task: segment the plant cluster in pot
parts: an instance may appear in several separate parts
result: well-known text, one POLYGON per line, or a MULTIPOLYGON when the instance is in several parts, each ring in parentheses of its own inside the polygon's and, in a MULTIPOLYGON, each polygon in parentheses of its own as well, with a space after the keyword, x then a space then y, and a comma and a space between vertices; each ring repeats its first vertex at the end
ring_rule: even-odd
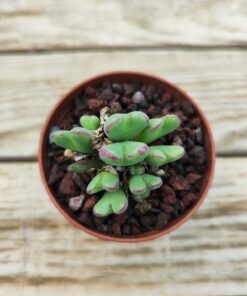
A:
POLYGON ((111 240, 128 242, 148 240, 166 234, 179 226, 191 216, 204 200, 212 180, 215 156, 213 140, 207 121, 199 108, 185 93, 166 81, 150 75, 131 72, 115 72, 98 76, 82 83, 62 98, 51 113, 44 127, 40 144, 39 160, 42 178, 51 199, 68 220, 83 230, 98 237, 111 240))

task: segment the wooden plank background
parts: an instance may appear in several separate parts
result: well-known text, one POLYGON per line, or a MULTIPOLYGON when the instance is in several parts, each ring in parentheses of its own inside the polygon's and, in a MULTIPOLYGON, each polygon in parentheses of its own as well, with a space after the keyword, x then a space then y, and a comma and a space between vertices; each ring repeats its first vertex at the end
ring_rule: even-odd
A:
POLYGON ((47 198, 40 180, 36 163, 6 163, 0 165, 0 174, 1 178, 0 189, 2 195, 0 207, 1 218, 0 255, 0 277, 1 283, 0 290, 8 292, 18 288, 23 290, 27 295, 38 296, 40 290, 42 295, 60 295, 64 289, 75 295, 127 295, 167 295, 204 295, 234 295, 234 289, 243 295, 247 288, 246 276, 247 272, 247 239, 246 235, 247 227, 247 208, 246 197, 247 159, 237 158, 231 159, 219 158, 213 187, 203 206, 193 218, 173 233, 165 237, 153 241, 136 244, 127 244, 111 243, 94 238, 80 232, 69 224, 58 212, 47 198), (8 186, 11 179, 15 186, 8 186), (32 180, 32 190, 30 190, 30 180, 32 180))
POLYGON ((176 83, 187 91, 201 106, 205 112, 211 124, 219 153, 246 152, 247 112, 247 90, 246 85, 247 69, 244 65, 247 60, 247 52, 242 50, 230 51, 222 50, 218 51, 184 50, 167 50, 147 51, 143 50, 133 51, 120 50, 114 51, 71 53, 32 54, 20 55, 0 55, 0 62, 3 75, 0 76, 0 89, 1 97, 0 106, 1 110, 0 125, 0 138, 4 139, 0 149, 0 157, 7 156, 16 157, 20 156, 29 157, 35 157, 37 152, 37 144, 39 137, 39 132, 48 112, 62 94, 70 88, 85 78, 101 72, 120 69, 140 70, 153 73, 176 83))
POLYGON ((154 0, 106 0, 102 1, 98 0, 83 1, 79 0, 45 0, 41 1, 25 0, 10 1, 6 0, 0 0, 1 22, 0 51, 17 50, 81 48, 109 47, 122 46, 132 47, 141 46, 164 46, 168 45, 195 46, 225 46, 246 45, 247 41, 246 6, 246 0, 220 0, 216 1, 204 0, 189 1, 179 0, 168 1, 154 0))
POLYGON ((85 1, 73 0, 0 0, 0 250, 0 295, 45 296, 76 295, 131 295, 178 296, 182 295, 225 296, 247 295, 247 201, 246 197, 247 153, 247 0, 200 0, 196 1, 126 0, 85 1), (50 109, 64 92, 85 78, 102 72, 120 69, 146 71, 170 80, 183 88, 200 104, 211 124, 217 148, 216 174, 213 185, 204 204, 193 218, 173 233, 153 241, 136 244, 121 244, 102 241, 80 232, 66 221, 51 204, 40 180, 36 159, 40 129, 50 109))

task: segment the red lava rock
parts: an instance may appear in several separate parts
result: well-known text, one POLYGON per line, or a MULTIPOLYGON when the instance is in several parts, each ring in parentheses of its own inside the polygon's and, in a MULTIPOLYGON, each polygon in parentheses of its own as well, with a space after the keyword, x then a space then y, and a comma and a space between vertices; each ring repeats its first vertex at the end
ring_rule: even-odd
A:
POLYGON ((67 173, 66 173, 59 186, 59 190, 58 188, 59 193, 63 195, 74 196, 77 194, 77 187, 75 183, 74 182, 73 177, 73 173, 69 173, 71 172, 67 173))
POLYGON ((121 225, 117 223, 114 223, 112 226, 112 231, 114 235, 121 236, 121 225))
POLYGON ((110 234, 109 228, 108 230, 108 225, 104 224, 102 224, 98 226, 97 229, 102 232, 106 233, 109 232, 110 234))
POLYGON ((88 109, 91 110, 103 108, 105 106, 105 102, 103 100, 93 99, 89 99, 87 103, 88 109))
POLYGON ((173 176, 169 179, 169 183, 175 191, 184 190, 188 190, 190 189, 190 185, 186 178, 182 177, 184 176, 179 175, 175 175, 173 176))
POLYGON ((195 194, 191 193, 193 192, 188 192, 190 193, 186 193, 183 197, 182 200, 185 206, 189 206, 191 204, 195 201, 196 201, 196 197, 195 194))
POLYGON ((84 225, 90 228, 94 227, 93 226, 93 222, 92 217, 89 213, 83 212, 82 212, 78 219, 79 222, 84 225))
POLYGON ((186 177, 186 178, 190 184, 193 184, 194 183, 202 177, 201 175, 194 173, 189 173, 186 177))
POLYGON ((157 218, 155 228, 160 229, 166 226, 168 222, 168 215, 163 212, 160 212, 157 216, 157 218))
POLYGON ((93 208, 97 202, 98 201, 98 197, 93 195, 93 196, 88 197, 85 202, 82 210, 84 211, 82 212, 90 212, 93 208))
POLYGON ((123 105, 127 106, 131 104, 132 104, 132 103, 131 99, 125 96, 123 96, 120 101, 123 105))
POLYGON ((88 174, 84 173, 82 174, 81 175, 81 176, 84 182, 88 184, 91 180, 91 178, 88 174))
POLYGON ((133 217, 130 217, 128 220, 129 224, 135 225, 139 227, 140 225, 137 219, 133 217))
POLYGON ((72 129, 74 122, 73 118, 65 118, 61 124, 60 123, 60 128, 64 130, 68 130, 72 129))
POLYGON ((141 232, 139 227, 135 225, 131 225, 131 231, 133 235, 141 234, 139 233, 141 232))
POLYGON ((189 153, 189 154, 192 158, 193 159, 193 163, 199 165, 203 164, 206 160, 206 156, 205 149, 201 146, 194 146, 194 147, 189 153))
POLYGON ((76 211, 80 209, 85 198, 85 195, 83 194, 75 197, 71 197, 69 201, 69 205, 68 203, 69 208, 73 211, 76 211))
POLYGON ((164 202, 168 204, 172 204, 171 205, 175 203, 176 201, 176 195, 174 191, 171 187, 167 185, 163 185, 161 189, 162 189, 162 194, 164 202))
POLYGON ((73 179, 75 183, 78 187, 78 188, 83 189, 86 187, 84 182, 82 178, 79 174, 74 173, 73 175, 73 179))
POLYGON ((68 159, 63 155, 59 155, 55 157, 55 160, 57 164, 61 164, 67 161, 68 159))
POLYGON ((173 205, 176 201, 177 200, 176 196, 169 195, 169 196, 163 198, 163 200, 164 204, 169 205, 173 205))
POLYGON ((198 127, 201 125, 201 119, 198 117, 194 117, 190 120, 190 124, 195 127, 197 128, 198 127))
POLYGON ((132 84, 128 83, 124 83, 123 85, 124 91, 124 93, 126 96, 134 93, 135 91, 135 89, 132 84))
POLYGON ((194 114, 194 108, 190 102, 188 101, 183 101, 181 105, 182 109, 185 114, 185 115, 190 116, 194 114))
POLYGON ((160 206, 163 211, 167 214, 170 215, 173 211, 173 207, 167 204, 163 203, 161 203, 160 206))
POLYGON ((131 231, 131 226, 129 224, 125 224, 123 227, 123 231, 122 231, 124 235, 129 235, 131 231))
POLYGON ((158 108, 157 106, 152 105, 148 108, 147 112, 150 117, 155 117, 155 116, 160 114, 161 110, 159 106, 158 108))
POLYGON ((155 198, 151 198, 149 201, 149 202, 152 206, 154 208, 158 208, 160 203, 160 200, 155 198))
POLYGON ((145 95, 148 101, 150 101, 154 98, 156 90, 154 85, 150 84, 151 85, 148 85, 145 91, 145 95))
POLYGON ((152 228, 154 221, 153 217, 150 215, 144 215, 146 216, 141 216, 140 219, 140 223, 145 227, 148 229, 152 229, 152 228))
POLYGON ((169 112, 167 108, 163 108, 161 112, 161 116, 162 114, 164 116, 169 114, 169 112))
POLYGON ((182 112, 178 111, 177 112, 173 112, 173 114, 177 115, 178 118, 179 116, 179 118, 182 122, 186 122, 188 118, 188 117, 183 114, 182 112))
POLYGON ((60 180, 60 179, 64 177, 65 174, 63 170, 62 171, 57 163, 54 163, 52 166, 51 171, 50 169, 50 174, 48 182, 49 185, 51 185, 55 183, 60 180))
POLYGON ((85 89, 84 94, 84 95, 88 97, 93 98, 97 96, 97 90, 93 87, 89 86, 85 89))
POLYGON ((95 225, 97 226, 95 227, 98 227, 102 225, 104 221, 104 218, 99 217, 95 216, 93 216, 93 220, 95 225))
POLYGON ((171 93, 167 92, 162 96, 162 100, 165 102, 167 102, 171 101, 172 97, 171 93))
POLYGON ((116 101, 112 102, 111 101, 110 106, 111 111, 113 114, 116 113, 121 112, 122 111, 122 107, 120 103, 118 102, 114 102, 116 101))
POLYGON ((138 110, 138 105, 136 104, 132 104, 130 105, 129 105, 127 109, 129 110, 127 111, 132 111, 130 112, 138 110))
POLYGON ((111 101, 113 99, 114 95, 112 92, 113 91, 109 88, 105 88, 107 89, 104 89, 98 97, 99 100, 104 100, 111 101))
POLYGON ((120 224, 124 224, 128 218, 127 212, 125 212, 124 213, 117 215, 115 215, 115 218, 114 216, 116 223, 120 224))

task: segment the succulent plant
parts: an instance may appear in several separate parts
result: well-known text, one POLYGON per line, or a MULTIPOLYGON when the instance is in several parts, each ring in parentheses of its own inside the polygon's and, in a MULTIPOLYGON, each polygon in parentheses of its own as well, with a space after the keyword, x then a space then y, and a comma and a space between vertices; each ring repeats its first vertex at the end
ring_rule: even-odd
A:
POLYGON ((159 145, 149 146, 147 145, 175 130, 180 124, 180 119, 175 115, 167 115, 160 118, 149 119, 145 113, 138 111, 131 112, 127 114, 122 114, 118 113, 110 115, 108 109, 105 108, 100 111, 100 118, 93 115, 83 115, 80 119, 80 125, 83 127, 75 127, 69 131, 65 130, 53 130, 50 136, 50 141, 59 146, 66 149, 64 155, 76 161, 69 165, 67 171, 79 174, 86 172, 91 172, 92 178, 87 187, 87 193, 91 195, 104 191, 103 195, 98 201, 94 207, 93 212, 96 216, 103 217, 112 214, 121 214, 128 208, 128 198, 133 198, 135 201, 140 202, 149 197, 152 190, 159 188, 165 181, 158 172, 165 172, 158 167, 179 159, 184 155, 184 148, 180 146, 159 145), (153 168, 157 168, 156 172, 153 168))

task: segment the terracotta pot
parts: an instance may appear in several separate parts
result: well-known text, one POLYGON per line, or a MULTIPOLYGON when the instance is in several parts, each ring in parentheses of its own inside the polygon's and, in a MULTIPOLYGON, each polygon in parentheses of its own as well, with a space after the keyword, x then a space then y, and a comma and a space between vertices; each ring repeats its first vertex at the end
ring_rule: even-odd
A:
POLYGON ((62 97, 51 111, 44 125, 41 135, 39 146, 39 153, 38 157, 40 170, 42 179, 47 192, 54 204, 70 223, 82 230, 96 237, 117 242, 139 242, 156 238, 164 235, 176 229, 191 217, 202 204, 207 194, 211 184, 214 172, 215 160, 215 147, 211 131, 207 119, 197 104, 184 92, 176 86, 165 80, 152 75, 135 72, 123 72, 121 71, 102 74, 82 82, 67 93, 62 97), (173 221, 166 227, 162 230, 155 230, 134 236, 115 237, 115 236, 100 233, 83 226, 73 219, 64 208, 62 208, 48 184, 48 178, 49 172, 46 161, 47 157, 48 141, 48 136, 51 126, 55 125, 64 118, 64 116, 70 112, 75 94, 90 85, 95 86, 105 80, 109 80, 121 82, 130 81, 139 81, 145 84, 154 84, 159 87, 174 94, 178 98, 190 101, 201 118, 204 129, 207 152, 208 165, 206 175, 199 198, 194 205, 181 216, 173 221))

